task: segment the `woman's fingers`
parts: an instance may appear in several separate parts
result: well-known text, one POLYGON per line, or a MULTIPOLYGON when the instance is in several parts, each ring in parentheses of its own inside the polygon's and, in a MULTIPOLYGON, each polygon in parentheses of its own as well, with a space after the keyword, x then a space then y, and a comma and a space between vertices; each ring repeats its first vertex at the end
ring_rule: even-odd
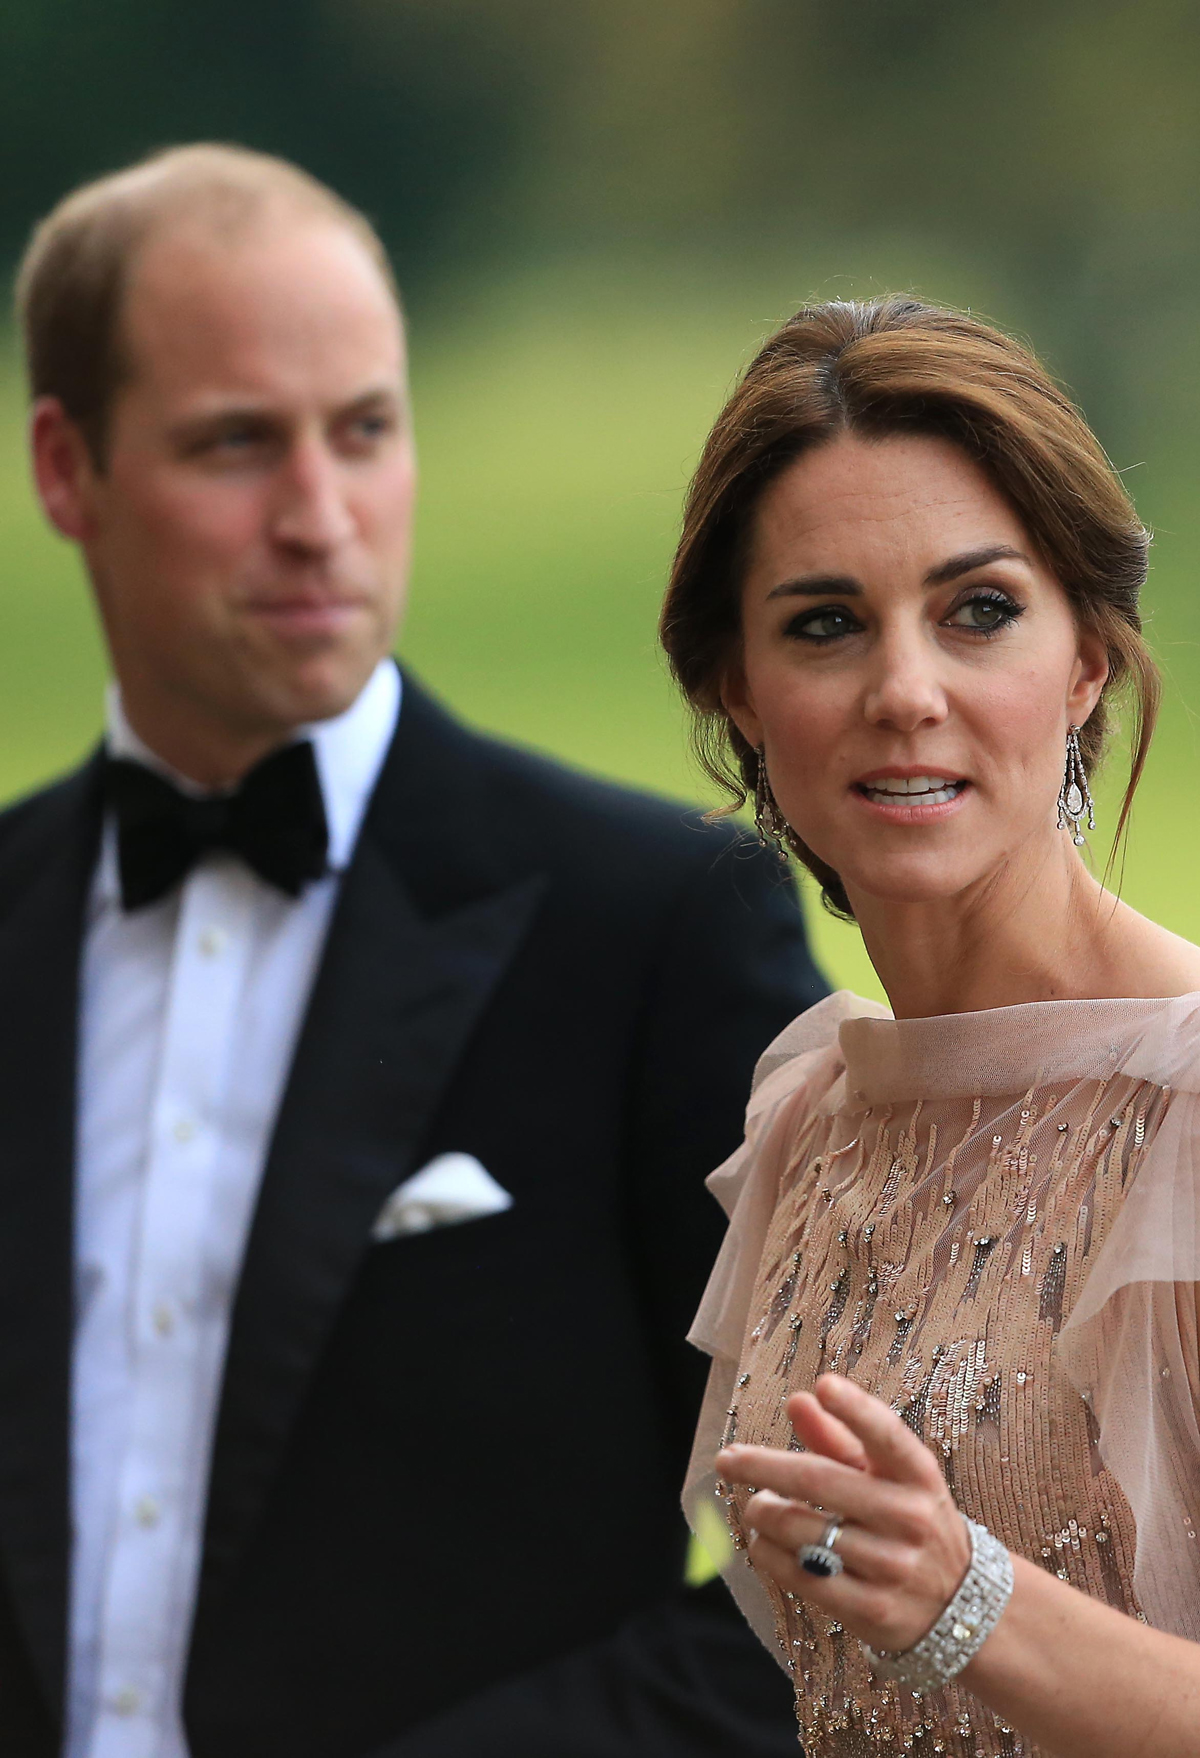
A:
POLYGON ((858 1469, 867 1469, 870 1461, 861 1441, 838 1416, 827 1410, 811 1392, 801 1392, 789 1398, 786 1409, 796 1435, 810 1450, 858 1469))
MULTIPOLYGON (((792 1564, 798 1566, 796 1553, 802 1545, 820 1543, 832 1517, 779 1496, 769 1490, 761 1490, 749 1500, 743 1516, 744 1525, 769 1539, 789 1556, 792 1564)), ((894 1539, 880 1536, 850 1521, 843 1525, 833 1547, 847 1569, 859 1579, 895 1584, 904 1579, 912 1561, 911 1548, 894 1539)))
POLYGON ((816 1381, 815 1396, 822 1409, 847 1429, 859 1442, 872 1470, 878 1475, 899 1483, 915 1484, 930 1489, 945 1482, 938 1464, 931 1452, 893 1410, 879 1399, 840 1375, 825 1374, 816 1381))
POLYGON ((722 1451, 716 1458, 719 1474, 732 1483, 774 1490, 778 1495, 813 1506, 835 1510, 845 1517, 876 1531, 919 1542, 920 1533, 912 1531, 915 1500, 910 1489, 814 1453, 795 1453, 779 1449, 736 1444, 722 1451))
POLYGON ((931 1526, 925 1542, 910 1542, 867 1529, 850 1520, 844 1523, 833 1548, 843 1563, 843 1573, 828 1577, 814 1576, 802 1567, 798 1553, 802 1546, 821 1542, 831 1517, 810 1507, 802 1507, 765 1489, 750 1497, 743 1516, 752 1562, 787 1593, 814 1605, 845 1623, 852 1632, 880 1650, 903 1650, 922 1638, 940 1616, 961 1582, 971 1548, 962 1517, 951 1508, 952 1524, 931 1526))
POLYGON ((891 1602, 887 1590, 847 1572, 835 1577, 820 1578, 800 1569, 793 1553, 763 1533, 751 1534, 748 1550, 756 1569, 772 1578, 787 1592, 842 1622, 852 1633, 880 1648, 909 1646, 902 1638, 908 1633, 904 1625, 894 1631, 890 1622, 891 1602))
POLYGON ((752 1561, 786 1591, 824 1610, 878 1649, 903 1649, 921 1638, 953 1597, 970 1561, 970 1541, 965 1523, 955 1507, 935 1457, 888 1406, 842 1377, 828 1374, 817 1381, 815 1395, 797 1394, 787 1405, 798 1433, 810 1450, 803 1452, 740 1444, 722 1450, 716 1463, 723 1478, 751 1489, 743 1514, 752 1561), (831 1515, 823 1510, 836 1510, 843 1529, 835 1547, 845 1566, 842 1574, 822 1579, 802 1570, 795 1552, 804 1544, 819 1542, 831 1515))

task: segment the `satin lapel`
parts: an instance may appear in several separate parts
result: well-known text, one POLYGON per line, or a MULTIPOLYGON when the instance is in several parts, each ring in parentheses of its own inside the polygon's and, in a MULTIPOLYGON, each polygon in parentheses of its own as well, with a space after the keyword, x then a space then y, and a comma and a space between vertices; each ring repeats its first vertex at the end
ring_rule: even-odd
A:
POLYGON ((198 1620, 215 1606, 262 1505, 318 1357, 369 1239, 370 1227, 388 1194, 412 1170, 425 1126, 446 1089, 467 1038, 532 919, 543 884, 531 877, 430 921, 418 912, 392 858, 367 828, 347 877, 275 1132, 235 1307, 213 1463, 198 1620))
POLYGON ((84 907, 99 834, 100 808, 96 765, 92 765, 28 808, 26 821, 12 829, 0 860, 0 1549, 17 1614, 50 1707, 58 1717, 63 1696, 69 1556, 69 1397, 73 1312, 73 1166, 75 1141, 78 986, 84 907))

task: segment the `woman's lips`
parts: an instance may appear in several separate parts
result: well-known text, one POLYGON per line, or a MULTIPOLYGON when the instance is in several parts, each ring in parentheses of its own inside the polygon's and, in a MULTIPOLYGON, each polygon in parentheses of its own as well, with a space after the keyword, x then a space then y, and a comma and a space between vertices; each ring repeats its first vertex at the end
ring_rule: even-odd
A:
POLYGON ((950 777, 933 772, 900 776, 874 775, 853 785, 851 792, 873 812, 897 823, 928 823, 950 815, 958 809, 972 786, 966 778, 950 777))

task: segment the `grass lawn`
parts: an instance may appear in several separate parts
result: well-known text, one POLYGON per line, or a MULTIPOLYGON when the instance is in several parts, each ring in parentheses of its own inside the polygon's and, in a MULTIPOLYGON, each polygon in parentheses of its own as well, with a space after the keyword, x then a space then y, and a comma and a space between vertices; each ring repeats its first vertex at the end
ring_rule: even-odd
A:
MULTIPOLYGON (((723 290, 669 288, 657 303, 642 288, 619 295, 583 274, 464 294, 460 308, 417 328, 415 390, 423 485, 411 610, 401 646, 408 661, 468 719, 590 768, 686 799, 712 801, 686 754, 683 719, 655 646, 655 617, 684 485, 703 433, 740 363, 790 299, 790 287, 774 285, 756 306, 723 290)), ((73 552, 46 531, 32 504, 23 453, 23 407, 18 376, 11 366, 0 384, 0 796, 11 797, 76 760, 100 727, 104 672, 95 626, 73 552)), ((1137 471, 1138 490, 1160 532, 1149 598, 1154 638, 1168 671, 1167 706, 1126 862, 1124 895, 1184 935, 1200 939, 1193 703, 1200 698, 1200 624, 1191 577, 1198 522, 1188 460, 1176 443, 1137 471)), ((879 993, 856 933, 812 905, 808 914, 820 955, 835 982, 879 993)), ((1103 825, 1115 817, 1112 782, 1100 789, 1103 825)))

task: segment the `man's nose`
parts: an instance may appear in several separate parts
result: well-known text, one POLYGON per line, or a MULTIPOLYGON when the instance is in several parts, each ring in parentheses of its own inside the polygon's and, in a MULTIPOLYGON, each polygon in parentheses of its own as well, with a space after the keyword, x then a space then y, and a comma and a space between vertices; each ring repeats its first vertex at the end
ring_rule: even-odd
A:
POLYGON ((288 453, 280 472, 273 511, 272 534, 279 544, 311 554, 325 554, 341 546, 354 534, 355 525, 346 500, 345 487, 339 462, 319 440, 299 440, 288 453))
POLYGON ((864 704, 864 711, 870 723, 908 734, 924 725, 940 724, 947 717, 947 702, 937 663, 938 656, 918 631, 896 633, 881 640, 875 651, 873 669, 864 704))

